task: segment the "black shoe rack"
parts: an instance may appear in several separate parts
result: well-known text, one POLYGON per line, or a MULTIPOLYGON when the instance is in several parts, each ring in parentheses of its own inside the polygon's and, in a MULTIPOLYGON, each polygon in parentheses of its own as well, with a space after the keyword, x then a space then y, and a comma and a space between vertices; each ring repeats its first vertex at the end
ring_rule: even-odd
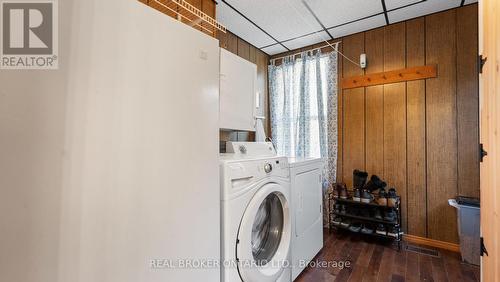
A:
POLYGON ((330 232, 335 229, 340 230, 346 230, 350 232, 367 236, 382 238, 388 240, 393 240, 397 242, 398 250, 401 250, 402 235, 401 222, 401 203, 399 195, 396 199, 395 206, 383 205, 378 204, 378 194, 373 194, 375 199, 367 203, 353 200, 353 191, 347 191, 347 197, 341 198, 332 192, 329 192, 328 197, 328 204, 330 208, 330 212, 328 217, 329 221, 329 230, 330 232), (347 226, 343 226, 339 224, 335 224, 333 220, 336 217, 340 217, 343 221, 348 219, 355 222, 359 222, 363 224, 368 224, 374 227, 373 232, 371 233, 354 232, 347 226), (386 220, 382 217, 382 219, 375 218, 372 212, 378 209, 383 216, 385 211, 392 209, 396 212, 396 221, 391 221, 386 220), (397 231, 395 236, 387 235, 376 233, 376 225, 383 224, 387 232, 389 228, 393 228, 397 231), (335 204, 343 205, 345 208, 345 212, 340 212, 335 210, 335 204), (362 215, 363 210, 370 215, 362 215))

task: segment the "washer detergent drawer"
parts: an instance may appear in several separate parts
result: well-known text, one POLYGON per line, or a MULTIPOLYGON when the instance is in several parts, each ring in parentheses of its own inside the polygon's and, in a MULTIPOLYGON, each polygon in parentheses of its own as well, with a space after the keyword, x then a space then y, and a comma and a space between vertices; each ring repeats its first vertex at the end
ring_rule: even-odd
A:
POLYGON ((318 168, 301 172, 293 176, 292 184, 295 212, 295 235, 300 238, 308 229, 322 217, 321 202, 322 197, 321 194, 321 172, 318 168))

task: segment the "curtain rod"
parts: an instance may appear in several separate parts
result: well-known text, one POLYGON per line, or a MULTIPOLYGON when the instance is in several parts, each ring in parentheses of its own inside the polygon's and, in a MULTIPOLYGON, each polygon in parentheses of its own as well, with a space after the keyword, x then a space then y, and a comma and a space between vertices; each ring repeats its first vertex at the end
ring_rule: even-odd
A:
POLYGON ((330 44, 326 44, 316 48, 311 49, 304 51, 302 51, 287 55, 271 59, 271 60, 269 61, 274 62, 277 60, 282 59, 288 57, 292 57, 298 55, 299 55, 304 52, 312 52, 328 47, 332 47, 332 45, 335 45, 334 51, 338 51, 338 44, 342 42, 343 41, 337 41, 335 42, 330 44))

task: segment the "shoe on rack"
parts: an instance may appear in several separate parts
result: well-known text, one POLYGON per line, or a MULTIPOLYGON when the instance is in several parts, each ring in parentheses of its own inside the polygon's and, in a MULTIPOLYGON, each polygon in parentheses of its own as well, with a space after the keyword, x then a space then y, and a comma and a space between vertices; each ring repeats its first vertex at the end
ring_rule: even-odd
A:
POLYGON ((379 191, 378 197, 377 199, 377 203, 382 206, 387 206, 387 194, 384 188, 381 188, 379 191))
POLYGON ((390 209, 386 211, 384 215, 384 220, 392 222, 396 222, 397 218, 396 211, 394 209, 390 209))
POLYGON ((368 176, 367 172, 362 171, 355 169, 353 172, 353 188, 362 190, 366 182, 368 176))
POLYGON ((349 230, 353 232, 360 232, 360 231, 362 227, 361 223, 359 222, 355 222, 353 223, 349 226, 349 230))
POLYGON ((377 228, 376 229, 376 234, 385 235, 387 235, 387 231, 384 225, 382 224, 378 224, 377 228))
POLYGON ((374 193, 373 192, 382 188, 385 188, 387 184, 383 181, 376 175, 372 175, 370 179, 366 184, 364 188, 370 192, 374 193))
POLYGON ((364 234, 373 234, 374 230, 372 226, 368 224, 364 224, 360 232, 364 234))
POLYGON ((390 236, 397 238, 398 234, 399 231, 397 227, 393 226, 388 228, 387 235, 390 236))
POLYGON ((364 209, 363 207, 360 211, 359 215, 363 217, 370 217, 370 210, 365 207, 364 209))
POLYGON ((339 198, 343 199, 347 199, 348 198, 348 194, 347 189, 345 185, 341 185, 339 188, 339 198))
POLYGON ((345 205, 341 205, 340 208, 340 209, 339 213, 342 214, 346 214, 347 213, 347 209, 345 205))
POLYGON ((383 218, 381 211, 379 209, 375 209, 374 216, 375 219, 382 220, 383 218))
POLYGON ((337 226, 341 224, 342 218, 337 216, 333 219, 332 224, 337 226))
POLYGON ((340 213, 341 209, 341 205, 339 204, 335 204, 334 207, 334 212, 336 213, 340 213))
POLYGON ((351 220, 349 219, 343 219, 341 223, 340 222, 340 226, 345 227, 343 228, 348 228, 350 226, 351 222, 351 220))
POLYGON ((339 190, 336 184, 332 185, 332 195, 334 199, 340 198, 339 197, 339 190))
POLYGON ((363 190, 361 197, 361 202, 364 203, 368 203, 372 202, 374 198, 373 194, 372 194, 366 190, 363 190))
POLYGON ((390 207, 395 207, 397 203, 397 196, 395 188, 390 188, 387 194, 387 205, 390 207))
POLYGON ((354 188, 353 197, 353 201, 360 202, 361 200, 361 194, 360 189, 354 188))

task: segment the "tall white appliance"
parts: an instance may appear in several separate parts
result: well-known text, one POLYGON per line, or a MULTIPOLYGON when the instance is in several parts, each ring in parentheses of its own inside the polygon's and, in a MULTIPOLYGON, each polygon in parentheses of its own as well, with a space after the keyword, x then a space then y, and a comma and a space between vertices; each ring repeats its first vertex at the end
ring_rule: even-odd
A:
POLYGON ((9 187, 1 198, 2 214, 0 225, 6 227, 2 236, 0 261, 9 262, 0 266, 0 281, 55 282, 220 281, 220 268, 214 264, 198 264, 204 262, 212 263, 220 259, 220 209, 218 117, 219 107, 219 54, 218 41, 135 0, 64 0, 59 2, 59 31, 60 69, 55 71, 2 71, 0 80, 2 104, 12 109, 2 107, 2 151, 1 168, 11 168, 0 173, 2 187, 9 187))
POLYGON ((291 188, 292 208, 292 279, 294 281, 323 247, 323 213, 322 172, 324 164, 324 160, 320 158, 307 158, 303 159, 297 158, 289 158, 291 188))

